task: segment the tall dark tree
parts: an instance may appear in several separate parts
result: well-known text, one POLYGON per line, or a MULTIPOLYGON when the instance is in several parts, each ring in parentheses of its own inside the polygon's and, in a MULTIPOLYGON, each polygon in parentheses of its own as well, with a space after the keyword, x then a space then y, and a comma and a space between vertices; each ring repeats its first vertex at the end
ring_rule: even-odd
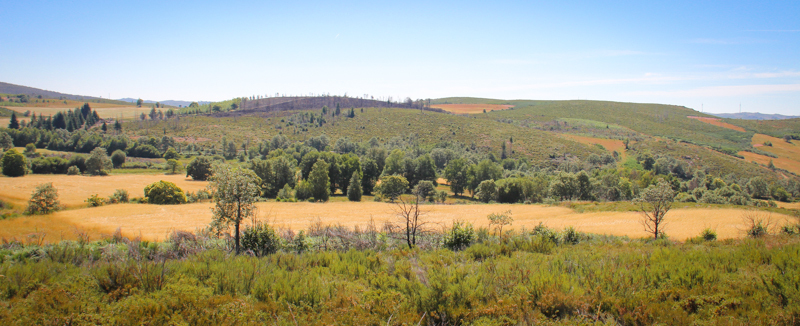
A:
POLYGON ((18 121, 15 113, 12 113, 11 119, 9 125, 9 129, 18 129, 20 128, 19 121, 18 121))
POLYGON ((87 103, 85 103, 81 108, 81 116, 82 114, 83 118, 87 118, 92 111, 92 110, 89 104, 87 103))

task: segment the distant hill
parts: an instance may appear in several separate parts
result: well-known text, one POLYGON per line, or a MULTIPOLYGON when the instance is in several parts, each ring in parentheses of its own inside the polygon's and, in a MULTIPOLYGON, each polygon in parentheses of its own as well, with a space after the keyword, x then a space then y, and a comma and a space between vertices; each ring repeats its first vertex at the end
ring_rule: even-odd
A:
POLYGON ((106 103, 125 104, 119 101, 104 99, 97 97, 79 95, 69 94, 46 90, 25 86, 1 82, 0 83, 0 94, 12 94, 16 95, 21 94, 25 94, 34 97, 42 96, 43 98, 58 99, 82 101, 100 101, 106 103))
POLYGON ((787 119, 800 118, 800 116, 789 116, 778 114, 766 114, 755 112, 744 112, 740 113, 709 113, 712 115, 723 118, 737 119, 750 120, 782 120, 787 119))
MULTIPOLYGON (((193 101, 171 100, 158 101, 148 100, 143 100, 144 103, 150 104, 154 104, 157 102, 169 106, 173 106, 175 107, 182 106, 184 107, 190 105, 193 101)), ((123 98, 117 100, 131 103, 135 103, 139 99, 129 98, 123 98)), ((213 102, 207 101, 195 101, 202 105, 207 104, 213 102)))

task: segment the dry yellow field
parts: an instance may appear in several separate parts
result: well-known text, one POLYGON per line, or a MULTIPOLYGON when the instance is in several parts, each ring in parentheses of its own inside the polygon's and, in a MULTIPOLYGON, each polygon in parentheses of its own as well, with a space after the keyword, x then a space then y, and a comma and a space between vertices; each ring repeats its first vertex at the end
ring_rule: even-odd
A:
MULTIPOLYGON (((138 119, 141 113, 149 114, 151 107, 146 105, 142 107, 137 107, 134 105, 124 106, 112 104, 93 103, 89 103, 90 107, 97 112, 100 117, 106 119, 115 119, 119 118, 129 120, 134 119, 138 119)), ((83 105, 81 104, 74 106, 46 107, 10 107, 8 108, 17 112, 23 113, 29 110, 37 115, 41 114, 45 116, 52 115, 66 110, 70 110, 83 105)), ((18 113, 18 119, 28 121, 29 118, 22 117, 18 113)), ((168 109, 161 109, 162 111, 166 111, 168 109)))
POLYGON ((617 151, 622 157, 626 157, 626 153, 624 144, 621 140, 615 139, 609 139, 592 137, 582 136, 570 134, 560 134, 562 137, 585 144, 591 145, 596 144, 602 145, 608 152, 617 151))
POLYGON ((436 104, 429 107, 434 108, 442 109, 446 111, 458 114, 472 114, 495 111, 505 110, 514 107, 513 105, 485 104, 436 104))
POLYGON ((692 116, 687 116, 687 118, 693 119, 710 124, 721 127, 737 131, 743 132, 747 131, 744 128, 727 123, 721 121, 721 119, 717 118, 704 117, 692 116))
POLYGON ((62 204, 71 207, 86 205, 84 201, 95 193, 101 197, 108 197, 113 194, 116 189, 126 189, 131 197, 144 197, 144 187, 152 183, 162 180, 173 182, 186 192, 194 192, 207 186, 207 182, 193 181, 181 174, 173 175, 117 175, 92 177, 88 176, 46 175, 34 174, 16 178, 0 177, 0 199, 19 205, 25 205, 37 185, 50 182, 58 189, 59 197, 62 204))
POLYGON ((790 143, 788 143, 781 138, 777 138, 761 134, 755 134, 752 139, 752 145, 760 145, 767 141, 771 142, 773 146, 760 146, 759 149, 772 153, 780 157, 792 160, 800 164, 800 144, 795 140, 790 143))
POLYGON ((739 152, 740 155, 744 156, 746 161, 754 161, 760 164, 766 165, 771 161, 778 168, 787 170, 800 175, 800 145, 795 141, 788 143, 782 139, 760 134, 755 134, 752 139, 751 144, 761 150, 769 152, 778 156, 778 158, 774 158, 749 152, 739 152), (773 146, 764 146, 763 143, 769 141, 773 146))
MULTIPOLYGON (((171 232, 177 230, 195 231, 208 225, 211 220, 211 203, 168 206, 137 204, 110 205, 96 208, 86 208, 63 211, 47 216, 21 217, 0 222, 0 237, 9 239, 13 237, 24 238, 25 234, 33 232, 32 225, 39 225, 39 231, 47 231, 49 242, 72 236, 61 230, 82 229, 93 235, 111 234, 118 228, 128 237, 140 237, 150 240, 163 240, 171 232), (26 220, 47 219, 48 223, 32 224, 26 229, 19 224, 26 220), (45 225, 53 225, 54 230, 44 229, 45 225), (10 233, 8 226, 13 226, 14 233, 10 233)), ((437 230, 450 225, 457 220, 466 221, 478 226, 488 226, 487 214, 511 210, 514 220, 512 229, 530 229, 541 223, 559 230, 571 225, 581 232, 637 237, 647 237, 640 224, 640 214, 633 212, 606 212, 578 213, 567 208, 536 205, 487 204, 483 205, 424 205, 425 219, 430 222, 429 227, 437 230)), ((272 203, 258 203, 260 219, 278 227, 301 230, 318 221, 324 224, 366 227, 372 218, 378 227, 388 221, 396 223, 395 204, 372 202, 351 203, 347 202, 315 203, 272 203)), ((666 231, 673 239, 682 240, 697 236, 706 228, 715 229, 720 239, 743 237, 745 226, 742 216, 749 211, 742 209, 676 209, 669 212, 666 231)), ((778 225, 795 220, 792 216, 778 214, 760 213, 778 225)))

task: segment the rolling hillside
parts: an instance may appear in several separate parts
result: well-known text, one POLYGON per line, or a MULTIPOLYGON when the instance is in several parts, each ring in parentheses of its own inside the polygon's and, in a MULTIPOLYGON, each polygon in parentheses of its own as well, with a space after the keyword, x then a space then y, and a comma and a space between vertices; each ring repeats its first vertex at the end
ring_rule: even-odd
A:
POLYGON ((67 100, 86 101, 99 102, 113 104, 127 104, 126 102, 114 100, 104 99, 97 97, 78 95, 68 94, 25 86, 12 84, 3 82, 0 82, 0 94, 13 94, 11 95, 24 94, 33 97, 43 96, 43 98, 67 100))

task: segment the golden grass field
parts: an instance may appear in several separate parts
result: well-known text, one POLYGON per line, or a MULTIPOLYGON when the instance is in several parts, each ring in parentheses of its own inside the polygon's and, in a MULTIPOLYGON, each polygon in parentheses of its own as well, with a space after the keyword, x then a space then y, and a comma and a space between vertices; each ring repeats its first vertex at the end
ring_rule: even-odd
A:
POLYGON ((787 143, 784 139, 761 134, 755 134, 752 139, 752 145, 762 144, 767 141, 771 142, 773 146, 760 146, 759 149, 772 153, 780 157, 789 159, 794 161, 800 163, 800 141, 794 140, 790 143, 787 143))
POLYGON ((589 145, 598 144, 603 146, 608 152, 617 151, 621 156, 625 157, 626 153, 624 144, 621 140, 600 138, 583 136, 571 134, 558 134, 561 136, 568 139, 576 141, 580 143, 589 145))
POLYGON ((744 128, 727 123, 721 121, 721 119, 717 118, 704 117, 692 116, 687 116, 687 118, 694 119, 703 122, 711 124, 717 126, 733 130, 742 132, 746 132, 744 128))
POLYGON ((783 139, 761 134, 755 134, 752 139, 751 144, 761 150, 769 152, 778 156, 778 158, 775 158, 744 151, 738 153, 745 157, 746 162, 754 161, 760 164, 767 165, 771 159, 774 165, 778 168, 787 170, 796 174, 800 174, 800 145, 796 144, 797 140, 790 143, 785 142, 783 139), (768 141, 771 142, 773 146, 764 146, 763 144, 768 141))
MULTIPOLYGON (((112 234, 119 228, 124 236, 163 241, 170 232, 178 230, 194 231, 206 227, 211 221, 211 203, 198 203, 184 205, 122 204, 62 211, 46 216, 26 216, 0 221, 0 238, 11 239, 26 239, 29 233, 43 232, 47 242, 76 238, 76 230, 83 230, 94 239, 112 234)), ((469 222, 477 226, 488 226, 487 214, 511 210, 514 222, 510 229, 532 229, 541 222, 550 228, 561 229, 571 225, 581 232, 636 237, 647 237, 640 223, 641 216, 635 212, 604 212, 578 213, 568 208, 539 205, 505 204, 478 204, 474 205, 425 205, 423 209, 430 228, 440 230, 458 220, 469 222)), ((274 226, 299 230, 306 229, 313 223, 319 222, 323 224, 366 227, 372 218, 378 228, 386 222, 397 222, 394 204, 375 202, 283 203, 269 202, 258 204, 260 220, 267 221, 274 226)), ((695 208, 691 209, 674 209, 668 213, 666 231, 671 238, 681 240, 697 236, 706 228, 716 230, 720 239, 743 237, 745 228, 744 215, 753 212, 745 209, 732 209, 695 208)), ((769 219, 774 225, 795 222, 795 218, 782 214, 759 212, 760 216, 769 219)))
MULTIPOLYGON (((93 110, 97 111, 98 115, 104 119, 119 119, 127 120, 138 119, 141 113, 148 114, 150 113, 151 107, 146 105, 141 107, 137 107, 134 105, 123 105, 99 103, 89 103, 93 110)), ((29 110, 37 115, 41 114, 45 116, 54 115, 59 112, 70 110, 83 105, 81 102, 80 104, 71 106, 66 105, 47 107, 9 107, 7 108, 20 113, 23 113, 29 110)), ((18 119, 28 121, 29 119, 18 114, 18 119)), ((159 110, 165 111, 169 109, 163 108, 159 110)))
POLYGON ((458 114, 468 114, 483 113, 484 109, 487 112, 494 111, 505 110, 513 107, 513 105, 506 105, 484 104, 437 104, 435 105, 431 105, 432 108, 437 108, 442 109, 446 111, 458 114))
MULTIPOLYGON (((119 228, 125 236, 161 241, 173 230, 195 231, 208 225, 211 220, 211 203, 202 203, 179 205, 120 204, 91 208, 83 201, 93 194, 108 198, 116 189, 127 189, 131 197, 142 197, 145 185, 161 180, 173 182, 186 191, 196 191, 206 187, 207 182, 192 181, 181 175, 136 175, 130 174, 99 177, 54 175, 30 175, 19 178, 0 177, 0 199, 23 208, 36 185, 51 181, 59 191, 60 201, 70 209, 43 216, 21 216, 0 221, 0 239, 28 241, 31 234, 42 234, 46 242, 55 242, 65 239, 76 239, 81 232, 94 240, 111 235, 119 228)), ((530 229, 541 223, 558 230, 571 225, 583 232, 641 237, 647 236, 640 224, 640 215, 635 212, 599 212, 579 213, 569 208, 540 205, 505 204, 465 204, 461 205, 424 205, 425 217, 430 223, 430 227, 437 230, 450 225, 457 220, 466 221, 478 226, 489 226, 486 217, 491 213, 511 210, 514 220, 513 229, 530 229)), ((372 218, 379 227, 386 222, 397 221, 394 204, 368 201, 357 203, 337 201, 326 203, 287 203, 267 202, 258 204, 259 218, 276 226, 299 230, 306 229, 314 222, 365 227, 372 218)), ((686 208, 669 211, 667 232, 673 239, 682 240, 696 236, 706 227, 716 230, 720 238, 742 237, 745 228, 742 216, 752 211, 744 209, 720 208, 686 208)), ((768 217, 777 225, 797 219, 786 215, 760 212, 763 217, 768 217)), ((800 208, 800 204, 780 203, 784 208, 800 208)))
POLYGON ((131 174, 104 176, 93 176, 45 175, 33 174, 18 178, 0 177, 0 199, 18 205, 25 206, 33 191, 37 185, 50 182, 58 189, 59 197, 62 204, 68 207, 77 207, 85 205, 85 200, 94 194, 107 198, 117 189, 126 189, 131 197, 144 197, 144 187, 152 183, 162 180, 173 182, 186 192, 194 192, 207 186, 208 182, 193 181, 181 174, 171 175, 153 175, 131 174))

